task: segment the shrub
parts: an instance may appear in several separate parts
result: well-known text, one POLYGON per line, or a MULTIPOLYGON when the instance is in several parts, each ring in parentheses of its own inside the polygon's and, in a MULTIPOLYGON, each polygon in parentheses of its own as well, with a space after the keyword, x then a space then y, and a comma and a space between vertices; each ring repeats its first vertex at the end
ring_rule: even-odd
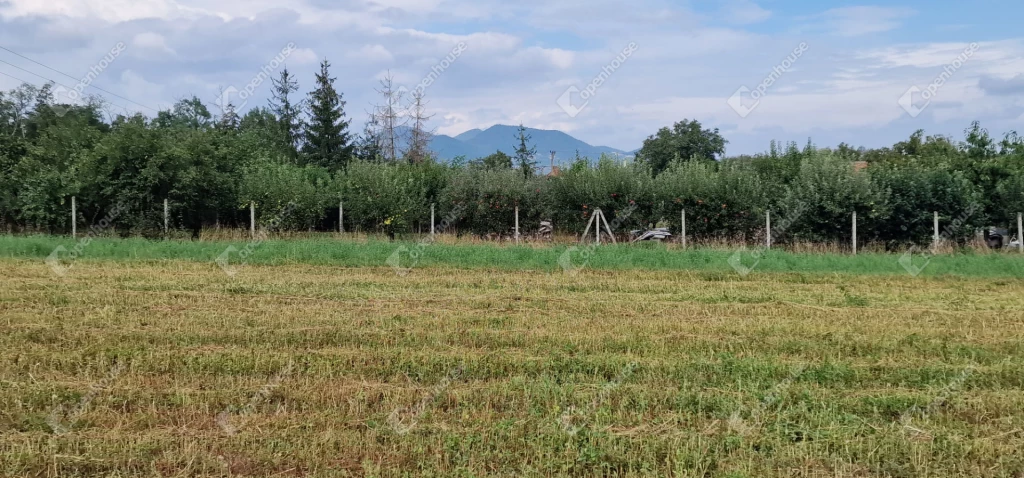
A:
POLYGON ((550 191, 553 217, 556 228, 581 233, 596 209, 601 209, 610 224, 627 209, 634 208, 629 217, 622 216, 619 230, 613 232, 619 234, 633 228, 643 227, 659 218, 656 214, 656 197, 650 170, 640 163, 622 164, 604 156, 594 168, 574 166, 560 176, 551 179, 550 191))
POLYGON ((856 172, 852 163, 827 151, 818 151, 805 158, 780 207, 773 211, 778 220, 773 220, 773 237, 783 240, 801 240, 829 242, 838 240, 850 242, 852 213, 857 211, 860 230, 868 231, 878 227, 881 221, 888 217, 886 206, 887 193, 876 188, 865 171, 856 172))
POLYGON ((471 167, 460 170, 453 175, 449 184, 442 194, 441 204, 443 213, 457 230, 482 235, 493 233, 510 234, 514 231, 515 207, 519 206, 521 234, 527 234, 539 227, 539 222, 549 216, 550 208, 547 201, 548 178, 524 178, 521 172, 509 169, 491 169, 471 167))
POLYGON ((889 213, 872 228, 874 238, 883 241, 891 248, 903 244, 928 244, 934 235, 934 212, 939 212, 941 224, 948 226, 960 219, 961 227, 954 229, 944 229, 951 239, 962 244, 973 236, 973 231, 984 226, 986 221, 979 191, 966 179, 962 173, 939 167, 930 167, 910 160, 873 165, 869 170, 877 189, 886 192, 886 209, 889 213))
POLYGON ((655 179, 655 188, 662 207, 661 213, 676 231, 681 229, 681 210, 687 210, 687 234, 708 238, 744 238, 763 228, 764 212, 770 201, 767 185, 754 170, 732 161, 719 164, 708 162, 678 162, 655 179))

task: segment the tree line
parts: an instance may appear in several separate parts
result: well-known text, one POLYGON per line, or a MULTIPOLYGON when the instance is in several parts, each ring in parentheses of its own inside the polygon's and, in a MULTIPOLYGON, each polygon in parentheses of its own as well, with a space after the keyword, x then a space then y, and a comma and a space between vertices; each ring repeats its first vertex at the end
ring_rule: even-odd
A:
POLYGON ((945 224, 961 225, 947 234, 962 243, 984 226, 1010 226, 1024 207, 1024 141, 1014 131, 997 140, 976 122, 967 127, 963 140, 917 132, 891 147, 873 149, 772 143, 765 153, 725 158, 726 141, 717 129, 706 129, 697 120, 684 120, 651 134, 633 160, 577 157, 558 174, 540 174, 536 167, 536 150, 523 126, 510 142, 515 152, 441 162, 430 152, 423 91, 418 89, 408 105, 388 77, 378 87, 384 104, 374 107, 363 134, 351 134, 342 93, 336 90, 325 59, 306 98, 297 98, 298 80, 285 69, 274 81, 269 105, 238 114, 232 104, 209 106, 196 97, 186 98, 151 117, 143 114, 107 116, 101 97, 76 105, 55 104, 52 85, 24 85, 0 94, 0 228, 9 232, 67 233, 71 226, 69 199, 76 196, 80 224, 93 224, 114 208, 119 212, 112 234, 162 236, 165 199, 169 205, 172 227, 198 234, 203 227, 248 227, 250 202, 256 204, 260 222, 275 218, 291 203, 279 226, 288 230, 335 230, 340 202, 345 204, 346 229, 394 235, 427 228, 432 203, 440 216, 457 212, 450 225, 456 232, 481 235, 510 234, 518 207, 523 233, 537 229, 541 220, 552 220, 559 231, 580 233, 594 210, 600 208, 610 220, 628 209, 623 229, 658 225, 679 230, 683 208, 687 211, 689 235, 752 241, 763 232, 765 212, 790 220, 780 240, 848 241, 851 213, 858 213, 862 241, 879 241, 894 246, 930 241, 933 213, 937 211, 945 224))

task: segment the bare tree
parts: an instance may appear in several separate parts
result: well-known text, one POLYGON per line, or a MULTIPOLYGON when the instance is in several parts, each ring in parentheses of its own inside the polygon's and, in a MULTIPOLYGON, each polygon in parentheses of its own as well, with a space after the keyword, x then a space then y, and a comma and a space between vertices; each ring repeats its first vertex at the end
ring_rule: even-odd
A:
POLYGON ((425 161, 429 156, 430 152, 429 147, 435 131, 426 129, 426 122, 434 115, 426 115, 426 101, 422 89, 416 89, 412 95, 412 103, 409 109, 409 119, 412 123, 412 128, 410 134, 409 145, 405 155, 411 163, 420 163, 425 161))
POLYGON ((384 104, 376 106, 371 114, 372 118, 381 128, 379 136, 381 144, 381 153, 385 161, 396 161, 398 157, 398 150, 400 141, 398 128, 404 125, 406 121, 402 114, 401 102, 405 89, 395 89, 392 76, 389 71, 386 76, 380 81, 381 87, 375 91, 383 97, 384 104))

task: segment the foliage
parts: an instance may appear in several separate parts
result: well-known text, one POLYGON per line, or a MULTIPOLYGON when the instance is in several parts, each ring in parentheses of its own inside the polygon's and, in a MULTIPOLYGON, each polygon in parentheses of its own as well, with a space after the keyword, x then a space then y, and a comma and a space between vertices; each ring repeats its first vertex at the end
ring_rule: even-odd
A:
POLYGON ((703 237, 743 238, 754 232, 763 229, 764 213, 772 195, 784 194, 780 187, 767 182, 752 169, 741 164, 727 163, 718 164, 706 162, 677 162, 655 179, 655 188, 662 215, 675 231, 681 231, 681 211, 685 209, 687 213, 687 233, 703 237))
POLYGON ((803 161, 800 172, 791 185, 779 208, 774 211, 776 219, 772 238, 813 241, 841 241, 847 244, 851 238, 852 213, 857 212, 859 225, 864 230, 871 230, 888 215, 887 193, 878 189, 866 172, 857 172, 851 163, 827 151, 814 153, 803 161))
POLYGON ((861 239, 898 247, 931 242, 933 213, 938 211, 944 232, 960 244, 982 227, 1015 227, 1017 214, 1024 209, 1024 140, 1012 131, 998 141, 976 122, 965 129, 963 142, 918 131, 888 148, 866 149, 843 143, 834 148, 773 142, 766 153, 720 159, 726 143, 717 130, 703 128, 698 121, 684 120, 649 137, 634 163, 604 157, 594 163, 580 156, 551 176, 534 177, 530 137, 520 128, 515 158, 499 151, 482 158, 463 158, 446 165, 425 156, 415 165, 382 164, 382 126, 370 124, 362 138, 350 142, 340 92, 335 92, 326 61, 317 75, 317 89, 309 95, 309 121, 305 122, 291 98, 297 82, 289 73, 278 79, 272 107, 253 107, 240 117, 228 107, 218 118, 196 97, 185 98, 150 118, 141 115, 105 117, 102 103, 94 97, 79 105, 55 104, 50 86, 23 86, 0 94, 0 226, 5 230, 66 234, 71 229, 70 197, 77 197, 76 223, 81 230, 118 210, 113 229, 121 235, 162 236, 164 200, 170 207, 170 228, 190 230, 195 238, 203 227, 248 227, 248 203, 257 202, 260 221, 264 223, 295 201, 281 227, 292 230, 336 230, 338 201, 345 200, 348 229, 394 234, 427 230, 431 203, 441 219, 457 204, 471 208, 457 224, 460 230, 480 234, 509 234, 514 226, 514 207, 519 204, 522 232, 529 233, 543 220, 553 220, 559 233, 579 234, 598 207, 622 234, 630 229, 661 225, 679 231, 681 210, 686 209, 690 236, 753 241, 764 232, 764 212, 772 211, 775 240, 849 241, 851 213, 857 211, 861 239), (308 137, 302 158, 294 158, 295 135, 282 130, 282 122, 293 125, 306 122, 308 137), (345 171, 354 148, 360 159, 345 171))
POLYGON ((303 152, 307 163, 324 167, 333 172, 346 169, 353 155, 354 149, 348 130, 349 123, 345 118, 344 108, 346 103, 342 99, 342 94, 336 91, 334 87, 335 78, 331 77, 329 72, 330 64, 326 59, 321 62, 320 72, 316 74, 316 88, 309 93, 307 104, 309 117, 305 124, 303 152))
POLYGON ((346 174, 338 177, 340 193, 345 206, 346 216, 346 229, 355 226, 359 231, 382 232, 393 235, 413 230, 414 225, 421 224, 424 218, 429 216, 428 194, 435 188, 438 172, 421 166, 401 162, 380 164, 358 161, 352 164, 346 174))
POLYGON ((581 233, 595 210, 600 209, 609 223, 614 221, 621 225, 615 233, 627 232, 631 229, 644 227, 660 219, 654 215, 657 208, 651 174, 645 165, 637 163, 621 164, 608 157, 601 157, 596 167, 573 167, 551 180, 550 191, 556 228, 581 233), (631 211, 627 216, 626 211, 631 211))
POLYGON ((721 135, 718 129, 711 130, 702 128, 701 123, 696 120, 684 120, 674 124, 672 129, 662 128, 654 135, 645 140, 642 148, 638 154, 639 160, 645 162, 656 175, 667 169, 671 163, 678 161, 701 160, 715 160, 724 153, 727 142, 721 135))
POLYGON ((459 232, 470 232, 480 235, 492 233, 509 235, 514 231, 515 207, 519 206, 521 233, 525 234, 539 227, 539 221, 549 218, 549 208, 544 201, 548 196, 544 190, 547 183, 540 179, 524 177, 520 172, 509 169, 466 168, 454 173, 440 200, 441 211, 459 232))
POLYGON ((927 244, 934 235, 934 213, 939 211, 941 224, 951 225, 958 220, 962 226, 954 229, 943 228, 950 239, 962 244, 973 236, 973 232, 988 225, 978 189, 967 180, 963 173, 943 167, 929 167, 911 160, 878 164, 870 170, 872 179, 878 190, 886 192, 888 213, 884 219, 876 222, 871 231, 874 237, 891 245, 907 243, 927 244))
POLYGON ((514 155, 516 164, 524 178, 529 178, 533 176, 536 163, 534 160, 537 150, 535 146, 530 146, 529 143, 531 139, 530 135, 526 133, 526 129, 524 125, 520 124, 518 129, 516 138, 518 142, 516 146, 514 155))

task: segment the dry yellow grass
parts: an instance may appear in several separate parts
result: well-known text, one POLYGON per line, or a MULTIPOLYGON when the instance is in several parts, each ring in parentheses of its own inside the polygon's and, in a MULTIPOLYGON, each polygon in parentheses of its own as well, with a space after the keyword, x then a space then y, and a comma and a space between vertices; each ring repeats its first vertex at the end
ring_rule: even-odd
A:
POLYGON ((403 277, 389 269, 249 265, 231 279, 212 264, 85 262, 59 280, 39 261, 1 260, 0 292, 0 472, 5 476, 559 476, 563 475, 700 476, 1020 476, 1024 471, 1024 374, 1020 373, 1024 314, 1024 281, 1014 280, 929 279, 780 274, 749 279, 723 273, 585 271, 579 274, 418 269, 403 277))

